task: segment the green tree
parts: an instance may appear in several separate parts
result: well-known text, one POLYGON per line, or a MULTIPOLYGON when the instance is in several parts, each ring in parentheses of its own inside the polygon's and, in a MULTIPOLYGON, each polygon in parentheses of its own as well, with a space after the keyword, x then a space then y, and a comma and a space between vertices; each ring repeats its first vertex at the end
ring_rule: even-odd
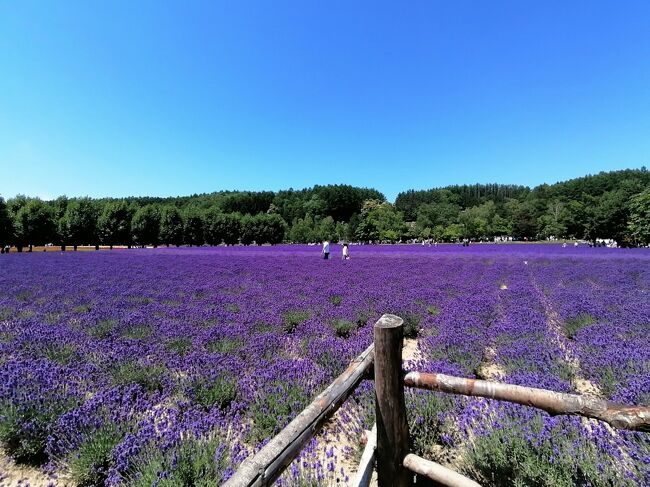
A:
POLYGON ((497 213, 493 217, 491 224, 491 234, 494 236, 508 236, 512 235, 512 227, 508 220, 504 217, 497 213))
POLYGON ((269 243, 273 245, 281 243, 284 239, 286 231, 286 224, 280 215, 274 214, 267 215, 261 214, 256 216, 258 223, 258 227, 261 231, 261 239, 263 243, 269 243))
POLYGON ((496 215, 496 206, 494 202, 490 200, 480 205, 472 207, 462 211, 459 215, 458 220, 464 227, 464 237, 483 239, 491 237, 495 235, 493 221, 496 215))
POLYGON ((183 243, 183 234, 184 224, 182 216, 177 206, 167 205, 162 208, 160 215, 160 241, 168 246, 171 244, 177 246, 177 247, 183 243))
POLYGON ((42 201, 38 199, 32 199, 19 209, 16 215, 15 226, 17 241, 17 247, 21 250, 25 245, 29 245, 31 251, 33 245, 42 245, 53 242, 57 237, 55 217, 54 210, 42 201))
POLYGON ((109 245, 111 249, 116 245, 131 245, 131 222, 133 217, 132 208, 123 200, 119 201, 109 201, 105 203, 97 222, 99 236, 102 243, 109 245))
POLYGON ((585 234, 585 227, 587 219, 585 205, 580 201, 571 200, 566 203, 565 209, 562 220, 562 223, 566 229, 567 235, 572 238, 584 238, 585 234))
POLYGON ((131 231, 133 240, 140 245, 152 245, 155 247, 159 244, 160 240, 159 229, 160 231, 160 211, 157 205, 149 204, 137 210, 134 215, 131 224, 131 231))
POLYGON ((357 239, 357 229, 361 221, 360 215, 358 213, 354 213, 351 217, 348 223, 347 228, 347 232, 345 236, 346 240, 351 241, 357 239))
POLYGON ((97 225, 98 216, 96 207, 93 201, 89 198, 75 199, 68 203, 63 217, 59 221, 59 234, 62 245, 72 244, 75 251, 78 245, 96 244, 98 238, 97 225))
POLYGON ((248 245, 254 242, 260 246, 264 243, 277 244, 283 241, 286 230, 286 224, 282 218, 276 214, 259 214, 254 216, 248 215, 243 216, 241 222, 241 240, 243 244, 248 245))
POLYGON ((242 244, 249 245, 255 242, 259 239, 260 233, 258 226, 258 222, 256 218, 251 215, 243 215, 241 222, 241 240, 242 244))
POLYGON ((506 214, 506 219, 512 227, 513 236, 519 239, 526 239, 530 240, 536 238, 537 228, 537 220, 534 205, 528 200, 522 202, 514 199, 509 199, 504 206, 506 214))
POLYGON ((55 213, 55 217, 56 221, 60 221, 65 214, 69 202, 68 198, 64 195, 58 197, 50 203, 53 208, 55 213))
POLYGON ((374 240, 389 241, 395 241, 405 234, 406 230, 402 214, 395 210, 394 206, 387 202, 378 200, 367 200, 363 205, 361 215, 361 221, 356 230, 358 239, 366 241, 374 240))
POLYGON ((313 194, 311 198, 304 203, 305 214, 310 216, 316 220, 321 219, 326 213, 327 207, 325 201, 316 194, 313 194))
POLYGON ((308 243, 316 241, 314 229, 314 222, 311 216, 308 215, 303 218, 296 218, 291 226, 288 237, 289 241, 295 243, 308 243))
POLYGON ((632 243, 636 245, 642 245, 646 246, 650 244, 650 187, 642 192, 632 197, 629 204, 630 213, 628 223, 628 229, 630 233, 632 243))
POLYGON ((184 217, 184 242, 190 246, 195 245, 199 246, 205 244, 204 231, 204 224, 203 213, 199 208, 192 206, 185 208, 184 217))
POLYGON ((333 218, 331 216, 327 216, 321 220, 316 231, 317 233, 317 241, 322 241, 326 240, 330 241, 335 238, 336 230, 336 225, 333 218))
POLYGON ((232 213, 228 214, 221 213, 217 208, 207 211, 205 218, 205 238, 208 244, 213 245, 218 245, 223 242, 227 245, 233 245, 238 243, 241 230, 241 215, 232 213))
POLYGON ((14 239, 14 231, 13 222, 11 218, 4 199, 0 195, 0 248, 3 248, 7 245, 13 243, 14 239))
POLYGON ((539 227, 539 235, 545 238, 551 237, 562 238, 567 235, 567 228, 564 223, 566 212, 565 206, 561 201, 556 199, 549 202, 548 204, 546 213, 538 219, 539 227))
POLYGON ((348 239, 348 223, 338 222, 336 223, 335 232, 335 237, 337 241, 344 241, 348 239))
POLYGON ((465 229, 463 225, 455 223, 448 226, 444 228, 444 231, 442 235, 442 240, 449 242, 456 242, 462 238, 465 234, 465 229))

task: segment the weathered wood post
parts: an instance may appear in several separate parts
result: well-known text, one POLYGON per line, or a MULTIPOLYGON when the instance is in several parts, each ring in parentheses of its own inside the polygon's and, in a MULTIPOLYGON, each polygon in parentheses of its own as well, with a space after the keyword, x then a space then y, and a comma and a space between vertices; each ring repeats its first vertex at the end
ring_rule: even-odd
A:
POLYGON ((403 467, 403 460, 409 452, 409 435, 405 404, 402 371, 403 322, 400 317, 385 313, 374 326, 375 364, 374 370, 375 376, 376 415, 377 433, 377 448, 376 452, 378 483, 378 487, 404 487, 412 484, 412 474, 403 467))

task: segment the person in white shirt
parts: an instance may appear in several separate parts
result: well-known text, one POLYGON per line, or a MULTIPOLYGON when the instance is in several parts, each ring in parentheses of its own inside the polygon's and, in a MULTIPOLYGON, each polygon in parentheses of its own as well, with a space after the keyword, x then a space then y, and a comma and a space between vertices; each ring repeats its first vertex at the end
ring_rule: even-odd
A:
POLYGON ((325 240, 323 243, 322 253, 325 260, 329 259, 330 252, 329 241, 325 240))
POLYGON ((348 260, 349 258, 349 250, 348 243, 344 243, 342 249, 342 259, 344 260, 348 260))

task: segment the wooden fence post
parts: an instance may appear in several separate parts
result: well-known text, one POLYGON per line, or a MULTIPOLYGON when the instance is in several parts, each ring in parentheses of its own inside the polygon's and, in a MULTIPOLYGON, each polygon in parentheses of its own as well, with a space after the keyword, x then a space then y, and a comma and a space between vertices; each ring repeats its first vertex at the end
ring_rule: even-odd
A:
POLYGON ((400 317, 385 313, 374 326, 375 362, 375 381, 377 444, 376 457, 377 463, 378 487, 402 487, 412 485, 412 474, 403 467, 403 460, 409 452, 409 435, 405 404, 402 371, 403 322, 400 317))

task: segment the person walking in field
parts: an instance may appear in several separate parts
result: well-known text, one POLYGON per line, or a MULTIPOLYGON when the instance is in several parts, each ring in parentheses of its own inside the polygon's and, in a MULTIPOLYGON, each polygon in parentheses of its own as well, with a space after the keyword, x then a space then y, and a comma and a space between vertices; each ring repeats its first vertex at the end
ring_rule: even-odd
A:
POLYGON ((330 251, 330 245, 328 240, 325 240, 323 243, 322 253, 325 260, 327 260, 329 259, 330 251))
POLYGON ((348 243, 344 243, 343 245, 342 252, 342 259, 345 260, 349 260, 349 248, 348 243))

